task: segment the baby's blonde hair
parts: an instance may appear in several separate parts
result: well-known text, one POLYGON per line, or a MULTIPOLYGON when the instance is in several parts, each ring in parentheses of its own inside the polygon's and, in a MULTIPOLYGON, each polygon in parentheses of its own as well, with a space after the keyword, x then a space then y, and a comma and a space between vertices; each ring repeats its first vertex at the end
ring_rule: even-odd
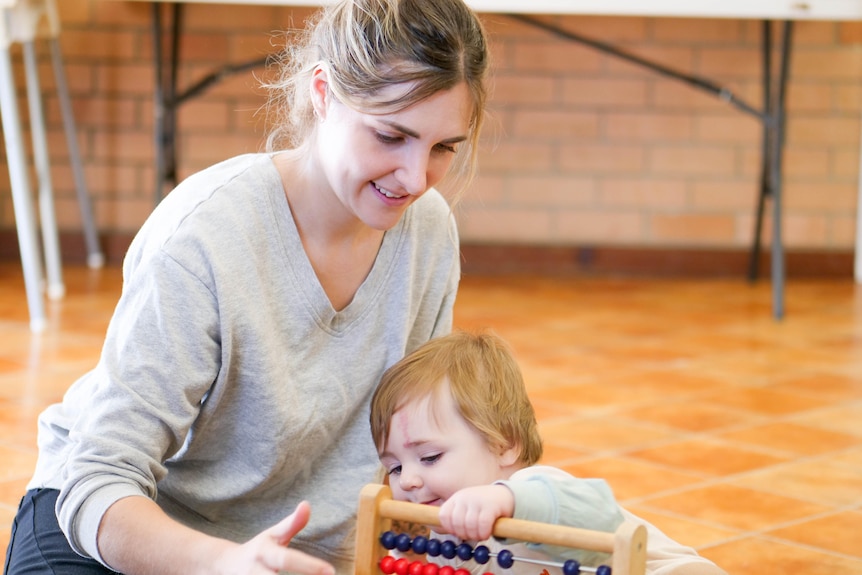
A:
POLYGON ((403 406, 413 401, 444 392, 448 389, 461 416, 471 426, 483 437, 490 450, 499 455, 510 448, 517 447, 520 451, 518 462, 525 466, 534 465, 542 456, 542 445, 533 408, 527 394, 521 371, 510 349, 502 339, 491 333, 473 334, 459 330, 449 335, 434 339, 421 346, 388 369, 384 374, 372 400, 370 418, 372 437, 380 453, 385 449, 393 416, 403 406))
POLYGON ((359 111, 370 113, 387 113, 403 109, 440 91, 451 89, 464 81, 472 100, 468 140, 460 146, 451 171, 456 180, 456 192, 462 190, 475 175, 478 140, 487 99, 488 48, 484 30, 477 17, 462 0, 343 0, 322 8, 304 30, 293 32, 297 37, 278 60, 279 78, 265 85, 270 91, 270 100, 267 107, 272 127, 267 140, 267 149, 271 151, 284 146, 298 149, 314 131, 315 121, 309 89, 313 71, 320 65, 327 70, 331 93, 341 102, 359 111), (413 88, 392 101, 381 98, 383 87, 411 83, 413 88))

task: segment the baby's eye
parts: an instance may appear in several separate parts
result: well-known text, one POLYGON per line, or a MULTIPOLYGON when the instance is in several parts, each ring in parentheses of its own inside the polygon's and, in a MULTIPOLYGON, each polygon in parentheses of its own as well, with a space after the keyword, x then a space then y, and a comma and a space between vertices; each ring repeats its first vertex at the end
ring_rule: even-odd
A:
POLYGON ((435 454, 433 455, 432 455, 421 458, 421 462, 425 464, 433 464, 437 462, 442 456, 442 454, 435 454))
POLYGON ((387 471, 387 475, 400 475, 402 468, 400 465, 391 468, 387 471))

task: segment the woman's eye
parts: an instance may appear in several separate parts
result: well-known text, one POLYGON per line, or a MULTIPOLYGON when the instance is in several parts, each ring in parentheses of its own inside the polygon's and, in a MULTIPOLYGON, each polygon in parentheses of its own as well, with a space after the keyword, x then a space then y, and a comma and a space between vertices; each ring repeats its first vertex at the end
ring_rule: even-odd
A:
POLYGON ((379 132, 376 132, 376 137, 381 143, 388 144, 393 144, 401 142, 403 138, 399 136, 391 135, 379 132))
POLYGON ((457 149, 454 145, 442 144, 438 144, 434 147, 440 152, 453 154, 457 153, 457 149))

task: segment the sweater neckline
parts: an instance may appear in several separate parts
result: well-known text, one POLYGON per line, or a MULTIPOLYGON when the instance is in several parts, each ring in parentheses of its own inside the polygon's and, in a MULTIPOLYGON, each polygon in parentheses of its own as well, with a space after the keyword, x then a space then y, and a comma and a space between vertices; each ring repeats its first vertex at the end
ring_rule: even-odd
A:
POLYGON ((270 159, 266 156, 270 169, 266 172, 275 185, 264 186, 273 191, 270 200, 284 254, 283 262, 286 267, 287 277, 293 278, 295 290, 302 293, 315 320, 324 329, 335 333, 342 332, 371 309, 387 280, 408 224, 412 205, 393 228, 385 232, 379 249, 370 271, 359 287, 350 303, 341 310, 335 310, 316 274, 304 248, 278 172, 270 159))

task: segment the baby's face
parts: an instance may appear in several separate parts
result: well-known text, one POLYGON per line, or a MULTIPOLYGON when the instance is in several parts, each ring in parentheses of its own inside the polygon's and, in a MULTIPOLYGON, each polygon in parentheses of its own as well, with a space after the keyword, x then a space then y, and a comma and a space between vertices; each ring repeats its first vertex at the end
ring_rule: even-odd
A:
POLYGON ((454 492, 466 487, 489 484, 506 476, 498 458, 488 447, 484 439, 459 414, 450 394, 446 392, 435 398, 430 396, 408 403, 394 414, 389 432, 389 437, 380 458, 387 472, 394 499, 441 506, 454 492))

